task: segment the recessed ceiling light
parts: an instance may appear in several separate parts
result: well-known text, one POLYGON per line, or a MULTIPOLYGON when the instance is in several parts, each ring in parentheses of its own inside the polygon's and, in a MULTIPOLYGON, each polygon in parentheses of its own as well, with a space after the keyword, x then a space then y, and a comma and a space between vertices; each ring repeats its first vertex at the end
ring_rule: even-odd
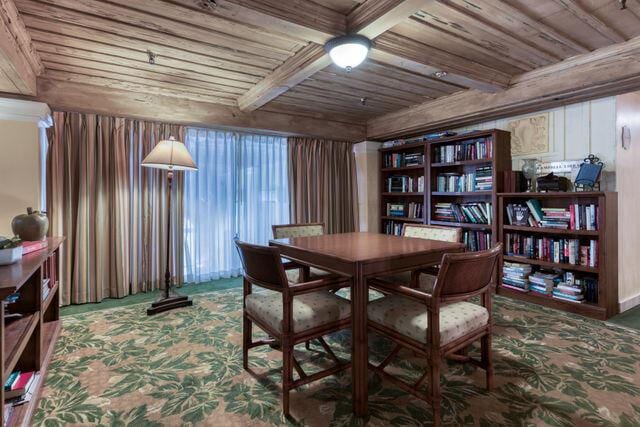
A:
POLYGON ((349 72, 354 68, 361 64, 366 58, 371 47, 371 41, 367 38, 361 35, 352 34, 337 37, 330 40, 325 44, 325 49, 329 54, 332 60, 335 64, 349 72))
POLYGON ((437 71, 433 74, 436 78, 440 78, 441 79, 447 76, 447 72, 445 71, 437 71))

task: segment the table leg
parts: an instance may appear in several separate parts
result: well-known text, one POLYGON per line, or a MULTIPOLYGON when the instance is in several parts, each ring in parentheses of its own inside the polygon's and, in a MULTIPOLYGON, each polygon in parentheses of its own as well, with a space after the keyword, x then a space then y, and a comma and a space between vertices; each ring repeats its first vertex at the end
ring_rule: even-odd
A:
POLYGON ((368 290, 366 279, 363 274, 362 265, 357 265, 355 274, 353 277, 351 288, 352 310, 352 388, 353 410, 355 415, 359 417, 366 417, 368 410, 368 349, 367 316, 368 290))

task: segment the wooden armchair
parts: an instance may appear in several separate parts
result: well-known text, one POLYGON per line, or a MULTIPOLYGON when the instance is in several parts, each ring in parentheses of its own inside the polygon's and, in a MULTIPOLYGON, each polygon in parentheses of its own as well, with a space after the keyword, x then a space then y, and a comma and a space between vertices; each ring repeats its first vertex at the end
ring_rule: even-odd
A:
POLYGON ((340 361, 322 337, 327 334, 350 327, 350 302, 328 291, 349 285, 350 279, 334 275, 318 280, 296 284, 288 282, 278 248, 254 245, 235 240, 244 268, 243 295, 243 367, 248 370, 248 350, 261 345, 279 343, 283 354, 283 363, 282 406, 285 416, 289 416, 289 394, 290 390, 324 377, 337 373, 350 367, 350 363, 340 361), (334 367, 309 375, 305 373, 293 355, 294 345, 311 339, 318 339, 327 354, 335 363, 334 367), (254 341, 252 339, 252 327, 254 323, 274 339, 254 341), (267 289, 260 292, 252 293, 252 285, 267 289), (293 374, 294 368, 300 377, 294 381, 293 374))
MULTIPOLYGON (((401 284, 413 288, 417 288, 426 292, 431 292, 438 273, 438 266, 427 266, 417 270, 399 273, 380 277, 380 279, 390 283, 401 284)), ((462 228, 414 224, 404 224, 402 231, 402 237, 409 237, 452 242, 462 242, 462 228)))
POLYGON ((491 288, 492 276, 502 252, 502 245, 487 251, 444 255, 442 264, 431 294, 405 286, 372 279, 390 295, 368 303, 368 324, 369 328, 393 340, 397 345, 379 366, 370 365, 370 367, 401 388, 430 403, 433 408, 435 426, 441 423, 440 367, 443 358, 472 363, 485 369, 487 390, 491 390, 493 386, 493 369, 491 353, 492 314, 491 305, 491 288), (403 347, 425 356, 428 360, 428 370, 415 384, 408 384, 386 373, 384 369, 403 347), (466 348, 476 340, 481 340, 481 360, 474 359, 466 355, 466 348), (481 306, 467 301, 474 296, 481 296, 481 306), (419 390, 428 379, 430 384, 425 394, 419 390))
MULTIPOLYGON (((325 227, 324 223, 305 223, 303 224, 292 224, 272 225, 273 237, 277 239, 323 235, 325 234, 325 227)), ((304 282, 325 277, 332 275, 329 272, 312 267, 304 266, 295 266, 292 262, 286 265, 287 276, 290 282, 304 282)))

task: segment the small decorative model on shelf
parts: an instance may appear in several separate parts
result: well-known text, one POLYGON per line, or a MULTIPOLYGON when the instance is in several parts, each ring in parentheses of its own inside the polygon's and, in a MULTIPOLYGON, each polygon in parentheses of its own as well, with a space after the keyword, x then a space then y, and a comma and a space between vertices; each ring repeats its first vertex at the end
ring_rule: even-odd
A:
POLYGON ((574 185, 575 191, 600 191, 600 177, 604 164, 600 159, 592 154, 590 154, 584 161, 580 168, 575 180, 574 185))

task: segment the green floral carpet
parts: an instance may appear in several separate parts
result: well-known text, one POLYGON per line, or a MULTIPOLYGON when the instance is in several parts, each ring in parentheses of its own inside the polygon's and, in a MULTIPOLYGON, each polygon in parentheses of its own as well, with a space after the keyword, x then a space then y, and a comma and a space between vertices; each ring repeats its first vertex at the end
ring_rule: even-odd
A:
MULTIPOLYGON (((280 394, 276 385, 280 383, 281 353, 268 347, 257 348, 250 351, 252 372, 243 371, 241 361, 241 290, 230 290, 195 296, 195 306, 151 317, 146 317, 144 304, 67 316, 63 317, 63 329, 34 420, 34 425, 154 426, 158 425, 247 426, 294 424, 320 426, 345 426, 362 424, 351 417, 350 370, 338 377, 330 377, 292 392, 292 414, 295 421, 284 421, 280 409, 280 394)), ((540 425, 563 426, 640 426, 640 332, 497 296, 495 302, 494 356, 496 388, 491 394, 484 390, 484 372, 471 366, 449 363, 442 377, 444 423, 450 425, 504 426, 540 425)), ((370 375, 369 426, 422 426, 431 424, 431 407, 377 377, 370 375)), ((404 350, 391 369, 407 379, 420 377, 425 363, 404 350)), ((301 345, 296 356, 308 373, 327 365, 327 359, 318 344, 309 353, 301 345)), ((371 360, 380 361, 392 347, 387 340, 371 335, 371 360)), ((332 335, 328 343, 345 359, 349 357, 349 333, 332 335)))

